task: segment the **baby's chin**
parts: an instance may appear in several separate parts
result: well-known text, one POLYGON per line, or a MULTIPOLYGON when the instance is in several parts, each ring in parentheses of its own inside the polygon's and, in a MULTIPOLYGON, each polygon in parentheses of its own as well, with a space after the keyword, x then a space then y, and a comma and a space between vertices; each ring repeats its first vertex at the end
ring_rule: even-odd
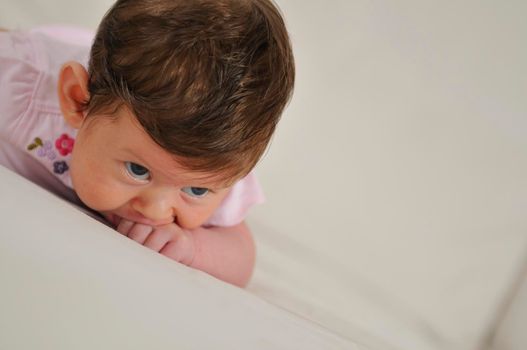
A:
POLYGON ((118 226, 121 219, 122 218, 110 212, 99 212, 113 227, 117 227, 118 226))

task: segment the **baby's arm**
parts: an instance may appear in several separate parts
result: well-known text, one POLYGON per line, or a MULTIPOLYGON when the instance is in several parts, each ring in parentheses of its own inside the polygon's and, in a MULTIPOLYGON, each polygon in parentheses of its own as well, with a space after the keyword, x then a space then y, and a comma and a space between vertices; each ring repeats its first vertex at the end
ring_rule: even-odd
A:
POLYGON ((210 274, 220 279, 241 287, 246 286, 251 276, 255 261, 255 246, 249 229, 245 223, 229 227, 202 227, 192 230, 184 230, 175 224, 171 224, 153 228, 149 226, 123 220, 117 228, 118 231, 141 244, 177 261, 210 274))
POLYGON ((192 231, 195 243, 195 254, 194 259, 190 266, 206 272, 216 277, 228 282, 242 287, 246 286, 251 277, 255 262, 255 247, 250 230, 246 224, 243 222, 235 226, 227 227, 221 227, 199 228, 192 231))

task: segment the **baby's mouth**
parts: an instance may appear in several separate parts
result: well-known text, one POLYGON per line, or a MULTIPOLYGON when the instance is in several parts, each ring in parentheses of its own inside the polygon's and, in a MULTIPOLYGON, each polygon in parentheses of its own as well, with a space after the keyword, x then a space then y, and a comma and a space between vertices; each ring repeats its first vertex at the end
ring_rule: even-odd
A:
MULTIPOLYGON (((131 216, 129 218, 128 216, 124 217, 110 212, 101 213, 111 225, 115 228, 117 228, 121 221, 124 220, 132 221, 138 223, 146 225, 155 226, 159 226, 171 223, 167 220, 157 222, 143 217, 129 215, 131 216)), ((175 219, 171 221, 175 223, 175 219)))

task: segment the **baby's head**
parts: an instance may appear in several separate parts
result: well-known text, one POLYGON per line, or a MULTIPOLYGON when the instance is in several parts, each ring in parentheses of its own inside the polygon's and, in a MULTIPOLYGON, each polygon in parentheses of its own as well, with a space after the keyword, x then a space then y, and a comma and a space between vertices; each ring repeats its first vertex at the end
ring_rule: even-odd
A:
POLYGON ((116 3, 106 15, 100 25, 92 47, 88 73, 80 65, 70 62, 64 66, 59 81, 59 95, 63 113, 67 121, 79 130, 71 164, 72 181, 79 196, 88 206, 104 213, 111 219, 115 215, 155 224, 161 224, 175 218, 182 227, 198 227, 218 206, 232 184, 250 171, 265 151, 281 114, 291 94, 294 80, 294 62, 288 37, 282 18, 274 5, 269 0, 123 0, 116 3), (131 180, 130 188, 106 181, 113 170, 112 164, 121 162, 131 180), (193 200, 199 200, 188 213, 181 211, 179 202, 167 194, 170 187, 179 188, 193 200), (169 201, 168 210, 154 207, 169 201), (193 219, 194 214, 199 208, 205 208, 202 214, 193 219), (165 197, 153 198, 162 191, 165 197), (101 168, 103 162, 108 168, 101 168))

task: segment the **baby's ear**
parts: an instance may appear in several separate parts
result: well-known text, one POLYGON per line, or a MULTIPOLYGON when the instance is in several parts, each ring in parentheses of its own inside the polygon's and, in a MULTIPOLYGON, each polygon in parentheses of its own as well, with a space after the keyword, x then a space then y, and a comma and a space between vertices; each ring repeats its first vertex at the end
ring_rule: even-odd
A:
POLYGON ((64 64, 61 69, 58 80, 58 94, 61 111, 67 123, 74 128, 79 129, 85 119, 84 103, 89 100, 88 83, 88 74, 85 68, 79 62, 71 61, 64 64))

